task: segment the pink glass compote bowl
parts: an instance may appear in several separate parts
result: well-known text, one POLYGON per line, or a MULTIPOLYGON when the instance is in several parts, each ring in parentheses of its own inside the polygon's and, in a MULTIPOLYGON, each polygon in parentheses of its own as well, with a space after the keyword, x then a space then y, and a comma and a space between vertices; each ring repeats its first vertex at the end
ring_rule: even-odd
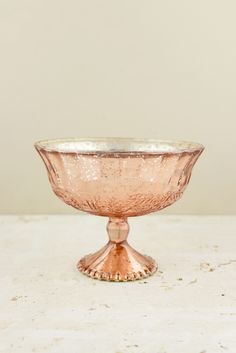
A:
POLYGON ((139 253, 128 244, 127 237, 129 232, 128 217, 139 216, 160 210, 172 204, 181 197, 190 179, 193 167, 204 148, 201 144, 190 142, 176 141, 164 141, 145 139, 119 138, 78 138, 73 139, 61 139, 40 141, 34 145, 45 163, 52 188, 56 195, 66 203, 79 210, 96 215, 109 217, 107 228, 109 239, 108 243, 96 253, 85 256, 79 261, 77 266, 80 271, 93 278, 110 281, 124 281, 142 279, 154 273, 157 268, 156 262, 150 257, 139 253))

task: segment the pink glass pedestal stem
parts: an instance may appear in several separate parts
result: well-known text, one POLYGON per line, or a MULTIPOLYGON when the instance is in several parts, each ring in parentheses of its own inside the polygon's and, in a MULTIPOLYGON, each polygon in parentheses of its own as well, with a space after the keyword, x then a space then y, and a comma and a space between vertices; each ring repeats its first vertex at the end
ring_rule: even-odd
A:
POLYGON ((91 277, 103 280, 118 281, 125 281, 145 278, 149 276, 157 270, 157 264, 151 257, 143 255, 136 251, 128 244, 127 239, 129 231, 129 225, 126 218, 120 218, 110 217, 107 225, 107 229, 109 240, 107 244, 100 250, 95 253, 86 256, 80 260, 77 266, 80 271, 91 277))

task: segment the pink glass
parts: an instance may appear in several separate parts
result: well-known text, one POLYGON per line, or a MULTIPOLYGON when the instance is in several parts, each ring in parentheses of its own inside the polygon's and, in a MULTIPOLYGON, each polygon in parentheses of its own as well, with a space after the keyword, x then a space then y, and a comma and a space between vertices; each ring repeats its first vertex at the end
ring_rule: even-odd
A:
POLYGON ((157 268, 156 262, 150 257, 139 253, 128 244, 127 237, 129 232, 128 217, 139 216, 160 210, 172 204, 181 197, 190 179, 193 167, 204 148, 201 144, 190 142, 176 141, 164 141, 145 139, 106 138, 66 139, 48 140, 37 142, 35 146, 46 166, 50 183, 55 194, 67 204, 79 210, 96 215, 109 217, 107 228, 109 239, 108 243, 96 253, 85 256, 79 261, 77 266, 80 271, 93 278, 110 281, 126 281, 144 278, 154 273, 157 268))

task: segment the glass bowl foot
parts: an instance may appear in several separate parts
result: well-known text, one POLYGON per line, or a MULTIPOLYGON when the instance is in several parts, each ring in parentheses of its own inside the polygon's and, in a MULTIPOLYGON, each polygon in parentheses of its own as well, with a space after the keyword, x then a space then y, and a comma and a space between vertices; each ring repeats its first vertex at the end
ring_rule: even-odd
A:
POLYGON ((153 274, 157 269, 157 264, 151 257, 141 254, 135 250, 125 240, 119 243, 110 241, 101 249, 95 253, 87 255, 80 260, 77 265, 78 270, 83 273, 92 278, 107 281, 132 281, 145 278, 153 274))

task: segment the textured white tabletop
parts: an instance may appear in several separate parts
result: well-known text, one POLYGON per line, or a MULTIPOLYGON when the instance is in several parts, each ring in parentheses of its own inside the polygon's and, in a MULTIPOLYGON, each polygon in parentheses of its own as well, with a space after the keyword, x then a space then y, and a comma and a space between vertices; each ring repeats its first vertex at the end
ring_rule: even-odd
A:
POLYGON ((129 241, 136 249, 157 259, 159 264, 159 272, 145 280, 125 283, 113 283, 96 281, 77 272, 75 265, 79 258, 88 253, 96 250, 107 241, 105 229, 107 219, 88 215, 74 216, 0 216, 0 298, 1 302, 0 319, 0 353, 52 352, 79 353, 214 353, 236 353, 236 217, 228 217, 166 216, 154 215, 135 218, 129 220, 131 227, 129 241))

